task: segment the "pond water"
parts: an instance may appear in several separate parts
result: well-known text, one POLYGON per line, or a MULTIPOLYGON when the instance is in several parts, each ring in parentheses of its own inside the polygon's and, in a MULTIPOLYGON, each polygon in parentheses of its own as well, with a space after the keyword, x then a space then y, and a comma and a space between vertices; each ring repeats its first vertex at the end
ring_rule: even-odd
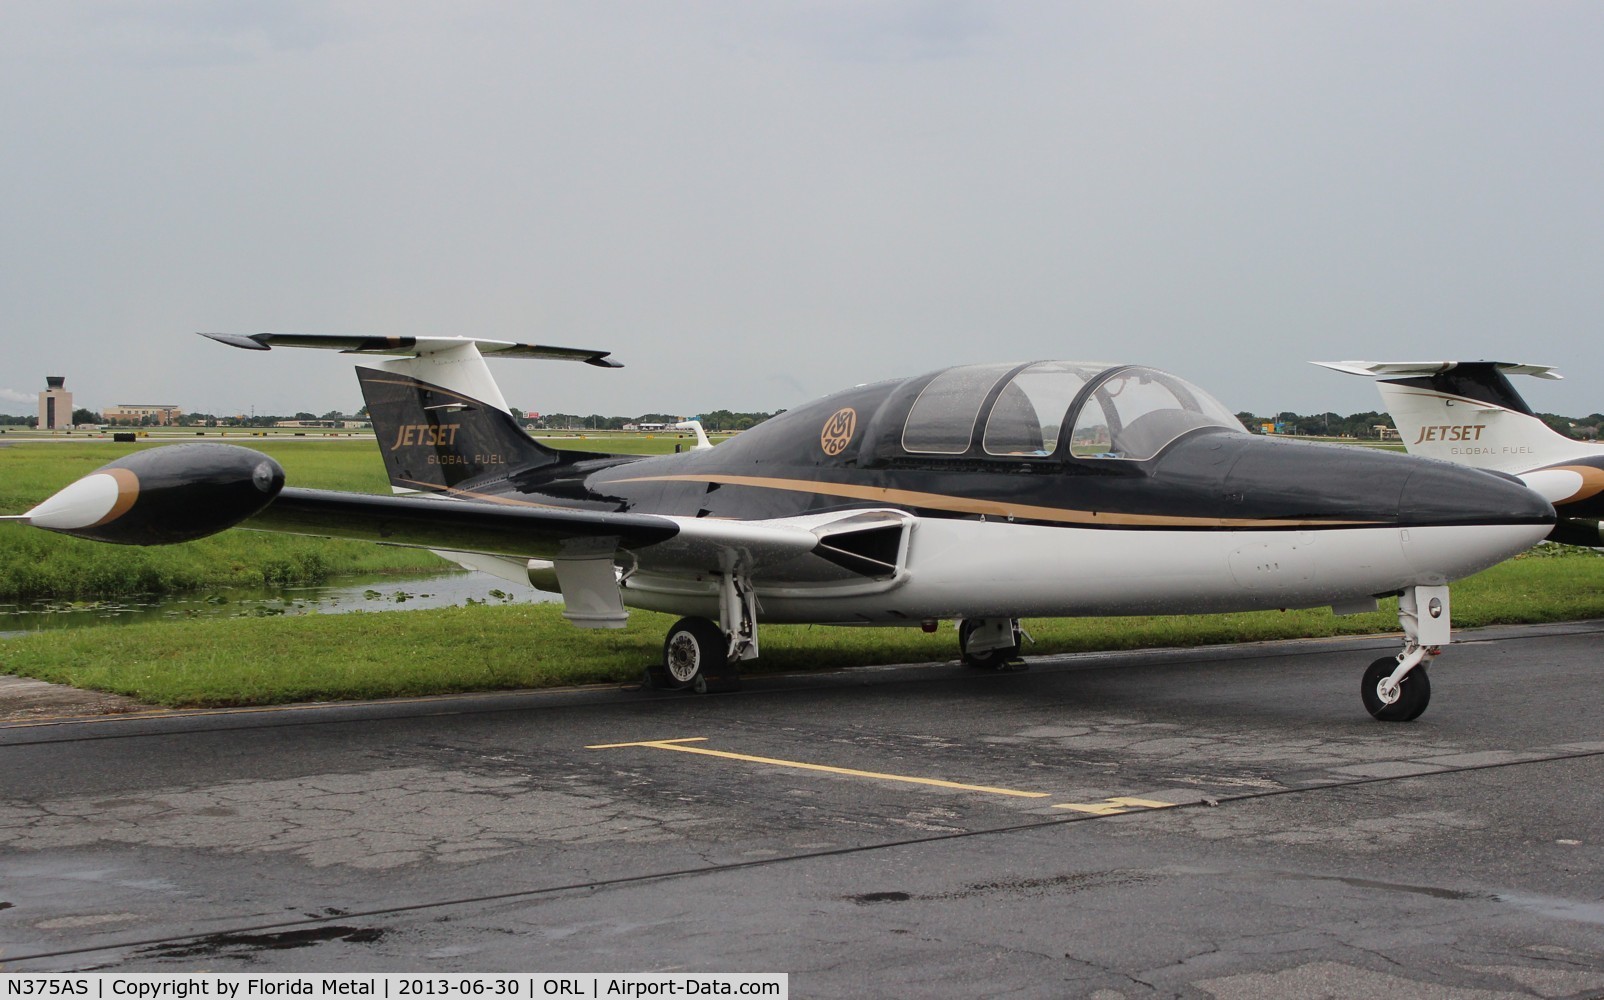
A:
POLYGON ((256 617, 462 606, 472 603, 504 604, 554 601, 556 597, 479 572, 453 571, 420 576, 345 577, 321 586, 274 588, 237 588, 181 595, 132 597, 103 601, 49 601, 0 604, 0 639, 53 629, 207 617, 256 617))

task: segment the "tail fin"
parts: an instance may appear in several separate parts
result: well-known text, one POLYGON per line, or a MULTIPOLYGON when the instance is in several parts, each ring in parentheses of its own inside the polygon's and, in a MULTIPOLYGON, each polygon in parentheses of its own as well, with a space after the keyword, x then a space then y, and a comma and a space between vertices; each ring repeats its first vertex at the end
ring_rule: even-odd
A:
POLYGON ((527 435, 505 409, 456 391, 403 374, 358 366, 357 374, 392 487, 399 491, 445 491, 473 480, 503 477, 512 473, 592 456, 548 448, 527 435))
POLYGON ((1564 460, 1576 453, 1579 444, 1560 434, 1538 418, 1509 381, 1506 374, 1525 374, 1544 379, 1561 378, 1549 367, 1496 362, 1380 363, 1352 361, 1314 363, 1345 373, 1379 377, 1376 385, 1408 451, 1475 467, 1513 473, 1564 460))

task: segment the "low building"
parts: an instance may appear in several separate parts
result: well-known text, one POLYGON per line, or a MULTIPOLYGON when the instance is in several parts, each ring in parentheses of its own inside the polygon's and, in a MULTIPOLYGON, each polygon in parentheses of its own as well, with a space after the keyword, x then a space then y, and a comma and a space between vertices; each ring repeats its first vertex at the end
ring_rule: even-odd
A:
POLYGON ((177 423, 183 412, 177 405, 155 404, 119 404, 104 409, 102 414, 108 424, 129 424, 138 425, 147 423, 165 426, 177 423))
POLYGON ((47 376, 47 389, 39 394, 39 405, 38 426, 39 430, 65 430, 72 428, 73 400, 72 394, 64 388, 65 376, 47 376))

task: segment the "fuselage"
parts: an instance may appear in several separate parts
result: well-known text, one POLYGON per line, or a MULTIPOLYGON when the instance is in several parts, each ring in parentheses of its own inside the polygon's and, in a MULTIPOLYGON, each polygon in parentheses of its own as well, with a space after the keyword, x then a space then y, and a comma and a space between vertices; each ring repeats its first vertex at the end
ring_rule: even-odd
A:
MULTIPOLYGON (((1446 463, 1356 448, 1288 443, 1250 435, 1218 404, 1185 382, 1149 369, 1041 362, 1031 366, 972 366, 846 390, 783 414, 710 450, 650 458, 599 457, 462 483, 452 493, 496 502, 740 521, 800 518, 869 509, 903 511, 917 519, 895 557, 896 572, 850 580, 772 581, 754 577, 766 621, 897 623, 935 618, 1205 612, 1350 603, 1418 584, 1437 585, 1483 569, 1537 542, 1552 527, 1553 510, 1541 497, 1507 478, 1446 463)), ((633 606, 704 615, 716 601, 713 565, 705 572, 625 573, 625 601, 633 606)))

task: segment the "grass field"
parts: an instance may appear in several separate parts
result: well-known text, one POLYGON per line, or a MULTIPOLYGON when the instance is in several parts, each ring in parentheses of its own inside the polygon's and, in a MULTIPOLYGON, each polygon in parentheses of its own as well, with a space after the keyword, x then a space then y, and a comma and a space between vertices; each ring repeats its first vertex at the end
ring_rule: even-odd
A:
MULTIPOLYGON (((658 656, 671 616, 633 611, 627 630, 584 632, 565 623, 553 605, 510 605, 287 618, 237 618, 78 629, 0 641, 0 671, 126 695, 170 706, 243 705, 368 698, 633 680, 658 656)), ((1394 603, 1384 602, 1383 611, 1341 618, 1325 609, 1202 616, 1032 620, 1025 625, 1037 642, 1026 655, 1389 632, 1397 632, 1394 603)), ((1457 627, 1604 617, 1604 557, 1572 548, 1559 555, 1520 557, 1455 585, 1454 618, 1457 627)), ((767 626, 762 631, 763 656, 751 669, 777 671, 955 659, 958 645, 951 626, 929 636, 916 629, 767 626)))

